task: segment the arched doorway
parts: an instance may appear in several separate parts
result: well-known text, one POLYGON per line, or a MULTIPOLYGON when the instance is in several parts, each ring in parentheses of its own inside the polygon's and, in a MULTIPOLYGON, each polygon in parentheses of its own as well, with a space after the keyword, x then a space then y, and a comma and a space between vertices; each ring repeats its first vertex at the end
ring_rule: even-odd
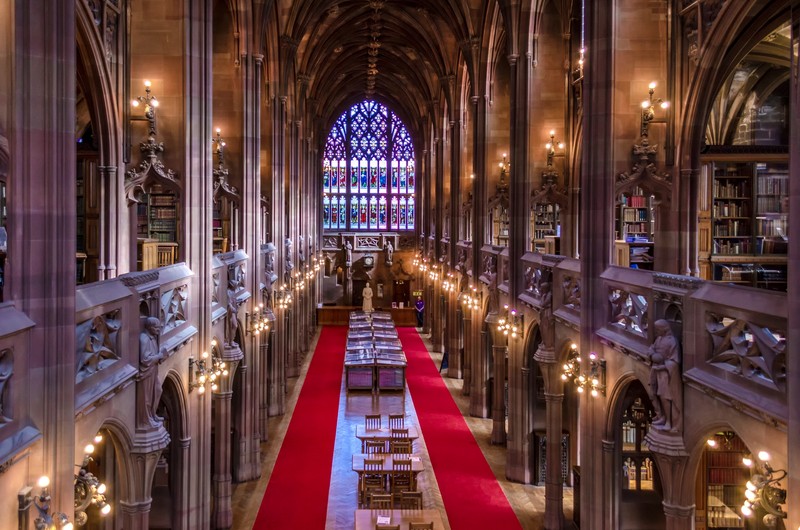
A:
POLYGON ((618 530, 663 530, 667 527, 662 504, 663 497, 660 479, 654 457, 647 444, 645 437, 656 414, 644 386, 636 379, 629 384, 617 408, 615 417, 616 459, 616 478, 618 501, 618 530))
POLYGON ((183 483, 188 447, 188 435, 186 431, 185 404, 179 383, 171 373, 163 383, 163 392, 157 410, 157 415, 163 418, 164 426, 170 437, 170 442, 162 452, 156 467, 151 488, 152 502, 148 527, 152 530, 169 530, 186 528, 183 518, 188 512, 186 487, 183 483))

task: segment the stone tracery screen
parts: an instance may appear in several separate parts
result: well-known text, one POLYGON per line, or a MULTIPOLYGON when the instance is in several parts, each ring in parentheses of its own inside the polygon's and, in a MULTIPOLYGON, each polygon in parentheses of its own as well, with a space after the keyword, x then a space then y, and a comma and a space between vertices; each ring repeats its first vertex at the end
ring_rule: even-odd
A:
POLYGON ((336 121, 328 135, 323 161, 323 229, 331 230, 413 230, 415 226, 415 192, 416 178, 413 142, 405 126, 396 114, 380 103, 368 100, 353 106, 336 121))

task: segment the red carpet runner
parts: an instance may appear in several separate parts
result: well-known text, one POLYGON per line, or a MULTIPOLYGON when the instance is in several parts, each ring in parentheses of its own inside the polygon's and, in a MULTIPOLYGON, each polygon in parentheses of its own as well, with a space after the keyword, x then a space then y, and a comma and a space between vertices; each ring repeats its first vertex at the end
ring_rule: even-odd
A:
POLYGON ((424 344, 414 328, 397 328, 408 361, 407 382, 446 510, 450 525, 452 530, 487 528, 508 530, 522 527, 439 373, 424 344))
POLYGON ((321 530, 325 527, 343 369, 347 329, 346 325, 323 328, 284 440, 279 453, 253 528, 257 530, 279 530, 288 529, 321 530))

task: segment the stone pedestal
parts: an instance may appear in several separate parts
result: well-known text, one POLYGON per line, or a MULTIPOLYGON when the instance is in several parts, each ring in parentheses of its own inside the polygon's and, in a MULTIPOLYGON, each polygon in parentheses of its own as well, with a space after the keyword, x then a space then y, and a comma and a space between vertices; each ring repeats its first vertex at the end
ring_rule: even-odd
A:
POLYGON ((132 466, 127 477, 129 498, 118 501, 123 515, 124 527, 133 530, 147 530, 149 526, 149 518, 152 502, 152 484, 157 464, 163 451, 170 444, 170 437, 163 425, 146 429, 136 429, 131 451, 131 460, 132 466))
POLYGON ((214 509, 212 515, 211 527, 217 529, 226 529, 232 526, 233 520, 231 503, 232 487, 231 460, 231 439, 230 435, 232 422, 231 404, 233 395, 233 379, 237 374, 238 365, 244 355, 236 342, 225 346, 223 353, 223 359, 226 363, 229 374, 218 379, 218 390, 212 393, 213 405, 214 441, 214 453, 212 457, 213 474, 212 479, 212 496, 214 509))
POLYGON ((695 485, 694 474, 689 472, 686 467, 688 462, 689 456, 685 449, 681 434, 668 431, 658 430, 651 427, 645 438, 657 464, 663 492, 663 503, 667 530, 692 530, 694 526, 694 497, 695 485))

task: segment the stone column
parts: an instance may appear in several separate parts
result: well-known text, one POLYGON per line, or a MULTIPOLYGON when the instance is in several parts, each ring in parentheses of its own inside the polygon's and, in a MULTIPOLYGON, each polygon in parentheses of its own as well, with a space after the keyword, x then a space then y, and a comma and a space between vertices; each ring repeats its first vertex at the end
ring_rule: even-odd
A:
MULTIPOLYGON (((531 473, 533 456, 532 443, 532 421, 533 412, 530 407, 531 399, 531 368, 524 365, 520 367, 518 376, 514 374, 514 369, 509 368, 509 385, 519 387, 517 392, 510 392, 509 415, 509 435, 507 443, 508 448, 506 460, 506 477, 510 480, 526 484, 531 484, 531 473), (513 407, 514 403, 513 398, 518 400, 517 406, 513 407)), ((519 342, 524 348, 524 341, 519 342)))
POLYGON ((485 352, 486 344, 486 334, 490 331, 492 326, 497 326, 498 318, 496 313, 490 313, 484 320, 487 326, 487 331, 481 330, 480 321, 475 323, 474 328, 474 336, 475 344, 473 362, 471 369, 471 377, 472 387, 470 393, 470 416, 485 418, 489 416, 488 403, 489 357, 489 352, 485 352))
MULTIPOLYGON (((274 384, 269 384, 277 374, 273 374, 272 371, 276 367, 273 362, 273 353, 272 349, 275 340, 276 334, 275 330, 276 324, 275 316, 272 310, 268 310, 269 330, 266 334, 261 335, 258 342, 260 365, 258 378, 260 382, 259 391, 259 425, 260 441, 268 441, 268 419, 271 414, 270 410, 271 394, 273 390, 274 384)), ((256 461, 260 462, 260 456, 256 461)))
POLYGON ((284 351, 280 337, 284 334, 285 330, 279 332, 277 328, 282 328, 285 324, 284 310, 276 307, 271 324, 270 339, 267 354, 268 374, 267 399, 265 404, 267 408, 267 415, 262 415, 261 431, 264 438, 268 435, 267 416, 276 416, 284 414, 285 410, 286 378, 285 372, 284 351))
POLYGON ((218 379, 218 389, 212 393, 213 405, 214 441, 212 489, 213 511, 211 527, 217 529, 231 528, 233 522, 233 518, 231 502, 232 489, 231 456, 232 451, 230 434, 232 422, 233 377, 240 375, 237 372, 238 364, 244 356, 237 343, 232 343, 224 348, 223 358, 230 375, 218 379))
POLYGON ((454 291, 448 294, 450 303, 448 304, 449 310, 447 315, 448 321, 447 331, 448 343, 447 347, 448 365, 447 376, 451 378, 461 378, 463 374, 462 350, 464 342, 462 334, 464 331, 462 327, 464 320, 463 314, 464 310, 461 306, 459 297, 454 291))
MULTIPOLYGON (((492 422, 491 443, 497 445, 506 445, 505 407, 506 354, 508 338, 503 332, 498 330, 498 324, 495 322, 489 325, 489 332, 492 339, 492 356, 494 380, 492 392, 492 422)), ((489 320, 487 317, 487 325, 489 320)))
POLYGON ((552 349, 544 349, 540 347, 535 356, 543 373, 546 404, 546 467, 545 490, 545 530, 560 530, 564 526, 563 505, 563 480, 561 466, 561 455, 562 451, 561 442, 563 427, 562 407, 564 398, 563 383, 560 378, 561 371, 552 349))
POLYGON ((129 498, 120 500, 120 506, 123 514, 124 528, 134 530, 147 530, 149 526, 149 515, 151 510, 152 500, 151 496, 153 479, 156 467, 163 450, 170 444, 170 438, 163 424, 156 427, 142 428, 136 429, 131 450, 131 458, 132 466, 127 475, 129 498))
POLYGON ((472 319, 473 309, 462 309, 463 329, 464 346, 463 359, 463 376, 462 395, 469 396, 471 388, 471 366, 475 347, 472 319))
MULTIPOLYGON (((608 322, 608 291, 601 276, 608 266, 614 237, 612 223, 597 222, 601 219, 612 219, 614 202, 613 192, 615 169, 614 161, 613 94, 613 51, 614 3, 608 0, 587 3, 585 12, 586 46, 592 53, 592 60, 586 62, 583 91, 584 99, 583 145, 593 147, 583 150, 580 179, 581 195, 581 211, 579 231, 579 250, 581 258, 581 294, 580 351, 602 351, 604 347, 595 332, 608 322)), ((580 502, 581 526, 588 528, 614 528, 611 514, 616 487, 608 487, 609 477, 618 473, 613 464, 613 455, 599 452, 599 447, 604 435, 606 400, 582 397, 580 405, 580 427, 581 439, 580 456, 582 489, 580 502)))
MULTIPOLYGON (((41 429, 42 439, 31 447, 31 456, 25 465, 31 478, 45 474, 50 477, 53 506, 67 511, 73 502, 75 415, 72 405, 75 401, 75 243, 76 239, 75 70, 75 3, 32 0, 27 2, 5 2, 3 10, 14 16, 14 20, 2 23, 8 30, 4 35, 4 61, 14 73, 6 82, 10 91, 3 100, 9 122, 4 124, 9 135, 8 226, 8 251, 4 299, 37 323, 29 332, 25 350, 16 354, 25 357, 27 372, 15 375, 28 388, 18 391, 18 414, 31 415, 24 420, 41 429)), ((14 502, 7 498, 6 507, 14 502)))
POLYGON ((125 209, 119 207, 119 202, 115 197, 120 197, 116 166, 99 166, 100 179, 100 204, 105 205, 101 214, 100 227, 99 271, 98 278, 100 280, 116 278, 117 272, 117 263, 122 263, 116 254, 128 245, 118 243, 118 236, 122 231, 119 218, 120 210, 125 211, 125 209))
POLYGON ((666 518, 666 530, 694 530, 694 512, 695 482, 693 473, 688 473, 686 468, 689 456, 685 449, 681 434, 675 432, 655 430, 652 426, 645 438, 657 464, 663 492, 663 505, 666 518))

